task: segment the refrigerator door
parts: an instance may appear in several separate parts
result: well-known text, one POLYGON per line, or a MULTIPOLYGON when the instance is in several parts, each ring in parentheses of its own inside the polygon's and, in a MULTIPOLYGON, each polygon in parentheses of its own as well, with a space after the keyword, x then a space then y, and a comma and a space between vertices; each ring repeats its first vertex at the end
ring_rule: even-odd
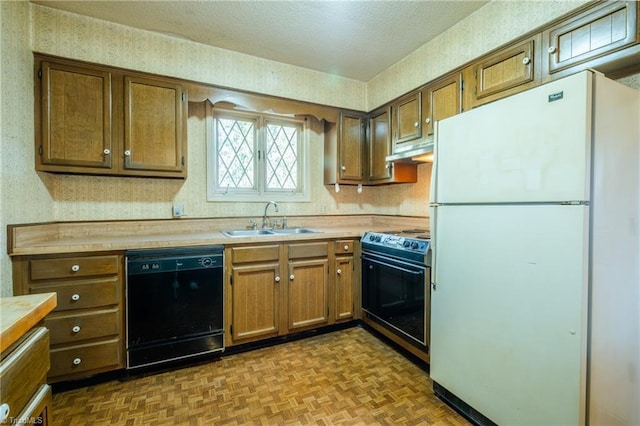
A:
POLYGON ((430 374, 433 380, 494 422, 506 425, 570 425, 583 424, 586 360, 586 327, 588 236, 588 206, 521 205, 438 206, 435 245, 437 249, 432 290, 430 374))
POLYGON ((470 203, 588 201, 589 188, 591 113, 591 72, 583 72, 446 119, 437 123, 435 150, 436 164, 436 182, 431 201, 438 203, 470 203))

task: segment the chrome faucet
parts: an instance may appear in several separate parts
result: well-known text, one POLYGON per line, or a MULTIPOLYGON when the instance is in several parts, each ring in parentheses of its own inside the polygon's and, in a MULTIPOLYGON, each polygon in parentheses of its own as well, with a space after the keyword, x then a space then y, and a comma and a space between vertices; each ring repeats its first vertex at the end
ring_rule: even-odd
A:
POLYGON ((267 214, 267 210, 270 205, 274 205, 275 211, 276 213, 279 212, 278 206, 276 202, 274 201, 269 201, 266 205, 264 211, 262 226, 263 228, 267 228, 269 227, 269 223, 267 214))

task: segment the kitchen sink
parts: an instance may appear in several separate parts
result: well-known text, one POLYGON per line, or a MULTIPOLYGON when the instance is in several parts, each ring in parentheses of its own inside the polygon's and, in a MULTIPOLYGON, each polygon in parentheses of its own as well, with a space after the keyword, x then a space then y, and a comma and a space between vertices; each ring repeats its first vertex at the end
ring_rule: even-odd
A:
POLYGON ((281 235, 307 234, 314 233, 321 233, 322 231, 312 229, 308 228, 286 228, 282 229, 249 229, 231 230, 227 230, 221 231, 223 235, 230 237, 245 237, 258 236, 281 235))
POLYGON ((274 235, 273 231, 260 229, 253 230, 255 229, 244 229, 240 230, 229 230, 221 231, 223 234, 229 237, 244 237, 255 236, 270 235, 274 235))
POLYGON ((275 234, 298 234, 317 233, 321 233, 322 231, 312 229, 308 228, 286 228, 282 229, 274 229, 271 231, 275 234))

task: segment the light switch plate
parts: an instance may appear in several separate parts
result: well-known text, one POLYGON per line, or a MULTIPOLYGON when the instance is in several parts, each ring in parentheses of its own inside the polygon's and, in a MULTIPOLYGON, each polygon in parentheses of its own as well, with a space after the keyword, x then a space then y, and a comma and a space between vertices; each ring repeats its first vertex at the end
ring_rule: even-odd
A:
POLYGON ((184 204, 173 204, 173 208, 172 213, 173 217, 181 217, 185 215, 185 211, 184 204))

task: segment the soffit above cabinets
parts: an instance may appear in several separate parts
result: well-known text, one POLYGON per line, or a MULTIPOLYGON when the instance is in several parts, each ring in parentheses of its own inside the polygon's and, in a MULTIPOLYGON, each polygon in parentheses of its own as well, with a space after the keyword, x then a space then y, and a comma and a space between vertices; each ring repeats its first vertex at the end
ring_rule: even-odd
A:
POLYGON ((356 80, 366 82, 488 3, 488 0, 360 1, 327 1, 313 0, 291 1, 221 1, 215 0, 193 1, 82 1, 30 0, 37 4, 128 26, 156 32, 254 56, 356 80))

